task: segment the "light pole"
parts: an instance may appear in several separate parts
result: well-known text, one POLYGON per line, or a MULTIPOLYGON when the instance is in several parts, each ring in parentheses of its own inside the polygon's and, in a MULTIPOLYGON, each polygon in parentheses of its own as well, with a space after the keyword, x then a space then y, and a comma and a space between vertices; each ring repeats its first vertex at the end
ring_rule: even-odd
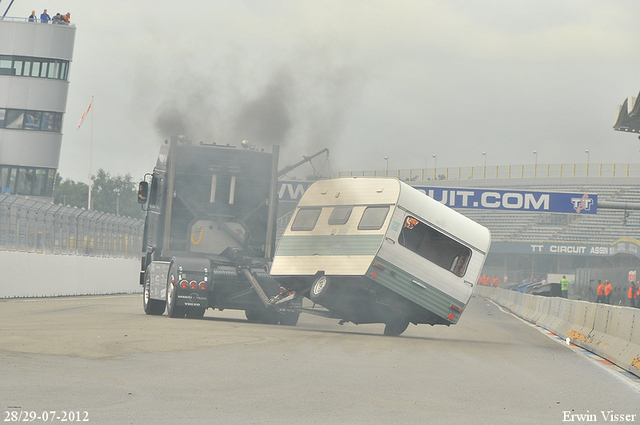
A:
POLYGON ((587 155, 587 158, 586 173, 587 178, 589 174, 589 166, 590 160, 589 155, 589 151, 588 149, 584 151, 587 155))
POLYGON ((388 177, 388 156, 385 156, 384 159, 386 162, 386 172, 385 177, 388 177))
POLYGON ((537 171, 537 150, 534 150, 533 153, 535 156, 534 173, 534 177, 536 177, 537 171))
POLYGON ((117 188, 113 190, 115 192, 117 196, 116 201, 116 215, 119 216, 119 206, 120 190, 121 189, 117 188))
POLYGON ((438 155, 434 154, 432 156, 434 159, 434 180, 436 180, 437 168, 437 156, 438 155))
POLYGON ((483 174, 483 178, 486 178, 486 171, 487 157, 486 152, 482 152, 482 154, 484 157, 484 163, 483 174))

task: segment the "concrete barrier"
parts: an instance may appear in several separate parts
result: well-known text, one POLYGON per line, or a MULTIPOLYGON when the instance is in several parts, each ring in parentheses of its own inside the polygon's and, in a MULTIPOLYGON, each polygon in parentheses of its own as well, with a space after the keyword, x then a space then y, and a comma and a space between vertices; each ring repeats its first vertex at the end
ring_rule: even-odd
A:
POLYGON ((0 255, 0 266, 3 276, 0 280, 0 298, 27 297, 37 297, 123 293, 131 293, 141 291, 139 283, 139 260, 116 258, 104 258, 39 254, 31 253, 2 251, 0 255))
POLYGON ((640 310, 628 307, 613 306, 559 298, 550 298, 508 291, 498 288, 477 289, 476 293, 491 299, 520 317, 546 329, 563 338, 569 337, 573 343, 595 353, 640 377, 640 310))

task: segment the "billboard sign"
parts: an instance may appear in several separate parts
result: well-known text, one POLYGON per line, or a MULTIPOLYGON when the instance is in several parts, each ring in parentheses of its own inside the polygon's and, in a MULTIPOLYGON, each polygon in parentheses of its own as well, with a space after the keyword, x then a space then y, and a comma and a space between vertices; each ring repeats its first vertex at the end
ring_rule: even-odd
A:
MULTIPOLYGON (((543 212, 583 214, 597 214, 597 195, 582 193, 547 192, 519 190, 475 189, 463 188, 430 187, 414 185, 413 187, 442 203, 453 208, 467 208, 489 210, 498 210, 532 212, 543 212)), ((303 194, 313 182, 309 181, 293 181, 278 181, 278 195, 280 201, 289 201, 298 202, 303 194)))
POLYGON ((593 214, 597 214, 597 195, 593 194, 577 193, 545 192, 517 190, 476 189, 414 186, 413 187, 444 204, 453 208, 467 208, 489 210, 504 210, 513 211, 593 214))

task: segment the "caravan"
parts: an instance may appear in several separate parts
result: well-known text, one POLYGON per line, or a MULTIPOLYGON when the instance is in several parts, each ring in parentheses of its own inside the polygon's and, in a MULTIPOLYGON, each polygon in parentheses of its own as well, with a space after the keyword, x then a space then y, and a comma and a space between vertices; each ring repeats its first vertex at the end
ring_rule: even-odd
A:
POLYGON ((412 323, 451 325, 457 323, 472 294, 490 245, 490 233, 487 229, 397 179, 385 178, 340 178, 319 181, 310 186, 301 199, 278 245, 270 273, 284 286, 326 308, 328 316, 355 323, 386 323, 384 335, 399 335, 412 323))

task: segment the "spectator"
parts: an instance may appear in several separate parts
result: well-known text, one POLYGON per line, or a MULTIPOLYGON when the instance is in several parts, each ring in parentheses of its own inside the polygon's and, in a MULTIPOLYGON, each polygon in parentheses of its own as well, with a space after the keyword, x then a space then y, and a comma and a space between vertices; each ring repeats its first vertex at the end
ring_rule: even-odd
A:
POLYGON ((41 23, 49 23, 49 22, 51 19, 50 15, 48 15, 47 10, 48 9, 44 9, 43 13, 40 16, 41 23))
POLYGON ((605 301, 607 304, 611 304, 611 293, 613 289, 612 286, 608 280, 605 280, 605 287, 604 291, 605 295, 605 301))
POLYGON ((33 10, 31 16, 30 14, 29 19, 28 17, 29 22, 37 22, 37 18, 35 10, 33 10))
POLYGON ((68 12, 65 16, 64 14, 64 19, 67 24, 71 23, 70 22, 70 13, 68 12))
POLYGON ((569 283, 565 276, 564 275, 560 282, 561 286, 561 293, 563 298, 568 298, 568 283, 569 283))
POLYGON ((631 307, 635 307, 636 300, 637 296, 635 283, 634 280, 630 280, 628 295, 629 305, 631 307))
POLYGON ((604 303, 605 301, 605 287, 601 280, 598 281, 597 292, 597 298, 596 302, 599 303, 604 303))

